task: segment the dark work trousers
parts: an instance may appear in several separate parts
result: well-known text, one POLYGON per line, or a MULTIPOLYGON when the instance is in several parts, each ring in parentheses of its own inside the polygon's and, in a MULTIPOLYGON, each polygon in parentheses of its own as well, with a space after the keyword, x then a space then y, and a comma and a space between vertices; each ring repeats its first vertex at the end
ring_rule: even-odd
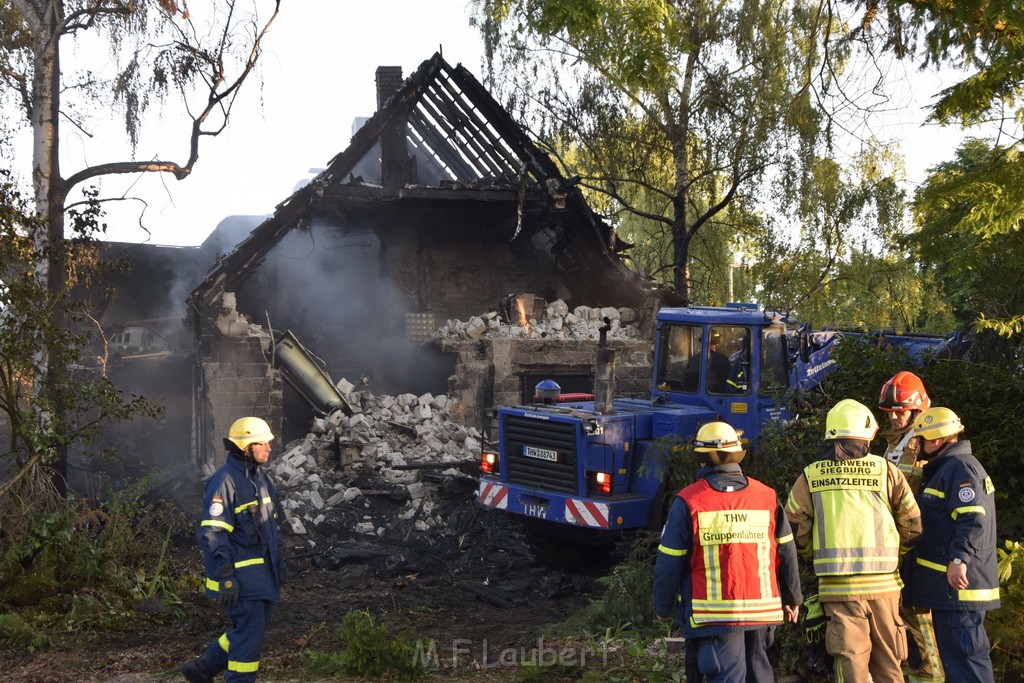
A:
POLYGON ((774 627, 766 627, 758 629, 732 632, 706 637, 688 637, 686 644, 686 678, 687 682, 728 683, 761 683, 774 681, 773 670, 766 651, 774 639, 774 627))
POLYGON ((253 683, 256 679, 264 636, 275 606, 274 601, 264 600, 240 600, 236 606, 225 608, 231 623, 228 631, 219 638, 211 642, 202 658, 202 665, 214 675, 225 670, 225 682, 230 683, 253 683))
POLYGON ((994 683, 994 674, 990 655, 991 645, 984 627, 985 611, 941 611, 933 609, 932 614, 937 644, 947 681, 958 683, 994 683))

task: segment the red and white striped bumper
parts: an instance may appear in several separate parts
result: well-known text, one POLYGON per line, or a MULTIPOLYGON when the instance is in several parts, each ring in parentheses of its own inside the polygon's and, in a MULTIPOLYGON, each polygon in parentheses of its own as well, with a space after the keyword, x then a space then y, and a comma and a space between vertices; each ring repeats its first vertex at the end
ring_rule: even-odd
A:
POLYGON ((582 526, 608 529, 609 525, 609 505, 604 503, 597 503, 590 501, 566 498, 565 503, 565 520, 570 523, 582 526))
POLYGON ((480 481, 478 495, 479 502, 484 505, 498 509, 503 510, 507 509, 508 501, 508 487, 496 483, 484 481, 480 481))

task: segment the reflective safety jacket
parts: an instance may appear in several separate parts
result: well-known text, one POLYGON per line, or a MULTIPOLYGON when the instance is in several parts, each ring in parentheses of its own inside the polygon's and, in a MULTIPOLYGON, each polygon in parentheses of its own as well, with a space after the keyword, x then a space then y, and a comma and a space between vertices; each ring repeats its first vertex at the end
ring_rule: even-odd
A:
POLYGON ((796 543, 799 550, 813 559, 814 570, 819 579, 819 592, 822 601, 837 601, 874 596, 899 591, 902 586, 896 573, 900 556, 916 540, 921 528, 920 513, 904 477, 894 465, 880 457, 869 454, 860 458, 819 460, 807 466, 792 488, 786 508, 790 521, 795 524, 796 543))
POLYGON ((920 500, 924 531, 918 544, 904 561, 911 564, 912 578, 908 577, 908 601, 911 605, 936 610, 987 611, 1000 607, 996 544, 996 515, 993 484, 985 469, 972 453, 969 440, 952 443, 924 466, 924 481, 920 500), (948 584, 946 573, 949 563, 957 558, 967 565, 968 589, 954 590, 948 584))
POLYGON ((783 621, 782 604, 798 605, 802 602, 796 553, 789 525, 774 490, 755 480, 744 477, 736 463, 703 468, 696 482, 680 491, 663 531, 655 568, 654 592, 656 614, 667 616, 678 610, 677 617, 687 635, 704 637, 726 632, 763 628, 783 621))
POLYGON ((198 534, 207 572, 206 594, 216 600, 221 582, 230 576, 239 583, 239 598, 277 600, 280 596, 279 560, 281 544, 276 521, 276 489, 261 467, 229 452, 225 464, 210 477, 205 486, 203 515, 198 534))

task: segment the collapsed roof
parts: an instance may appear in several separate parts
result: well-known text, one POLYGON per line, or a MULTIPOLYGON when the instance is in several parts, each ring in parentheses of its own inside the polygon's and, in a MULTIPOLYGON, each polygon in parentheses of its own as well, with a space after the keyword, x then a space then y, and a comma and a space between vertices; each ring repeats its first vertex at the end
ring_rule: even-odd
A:
MULTIPOLYGON (((604 305, 640 307, 655 292, 654 285, 626 267, 614 253, 614 232, 589 208, 580 190, 563 176, 551 158, 539 149, 486 90, 462 65, 451 67, 438 53, 422 64, 354 135, 348 148, 332 159, 326 169, 276 207, 274 214, 217 263, 190 296, 190 310, 198 310, 212 302, 220 291, 233 291, 287 233, 324 207, 372 201, 391 204, 412 201, 505 202, 517 212, 515 238, 540 240, 555 258, 560 279, 583 302, 604 305)), ((659 289, 655 295, 664 303, 671 303, 671 294, 659 289)))

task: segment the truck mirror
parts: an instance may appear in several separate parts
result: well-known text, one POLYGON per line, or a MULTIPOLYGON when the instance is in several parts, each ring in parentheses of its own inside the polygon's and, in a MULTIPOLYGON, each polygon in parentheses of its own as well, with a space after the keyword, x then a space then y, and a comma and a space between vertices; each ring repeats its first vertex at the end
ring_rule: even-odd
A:
POLYGON ((805 363, 809 362, 810 358, 809 323, 805 323, 799 326, 797 333, 798 335, 798 351, 801 362, 805 363))

